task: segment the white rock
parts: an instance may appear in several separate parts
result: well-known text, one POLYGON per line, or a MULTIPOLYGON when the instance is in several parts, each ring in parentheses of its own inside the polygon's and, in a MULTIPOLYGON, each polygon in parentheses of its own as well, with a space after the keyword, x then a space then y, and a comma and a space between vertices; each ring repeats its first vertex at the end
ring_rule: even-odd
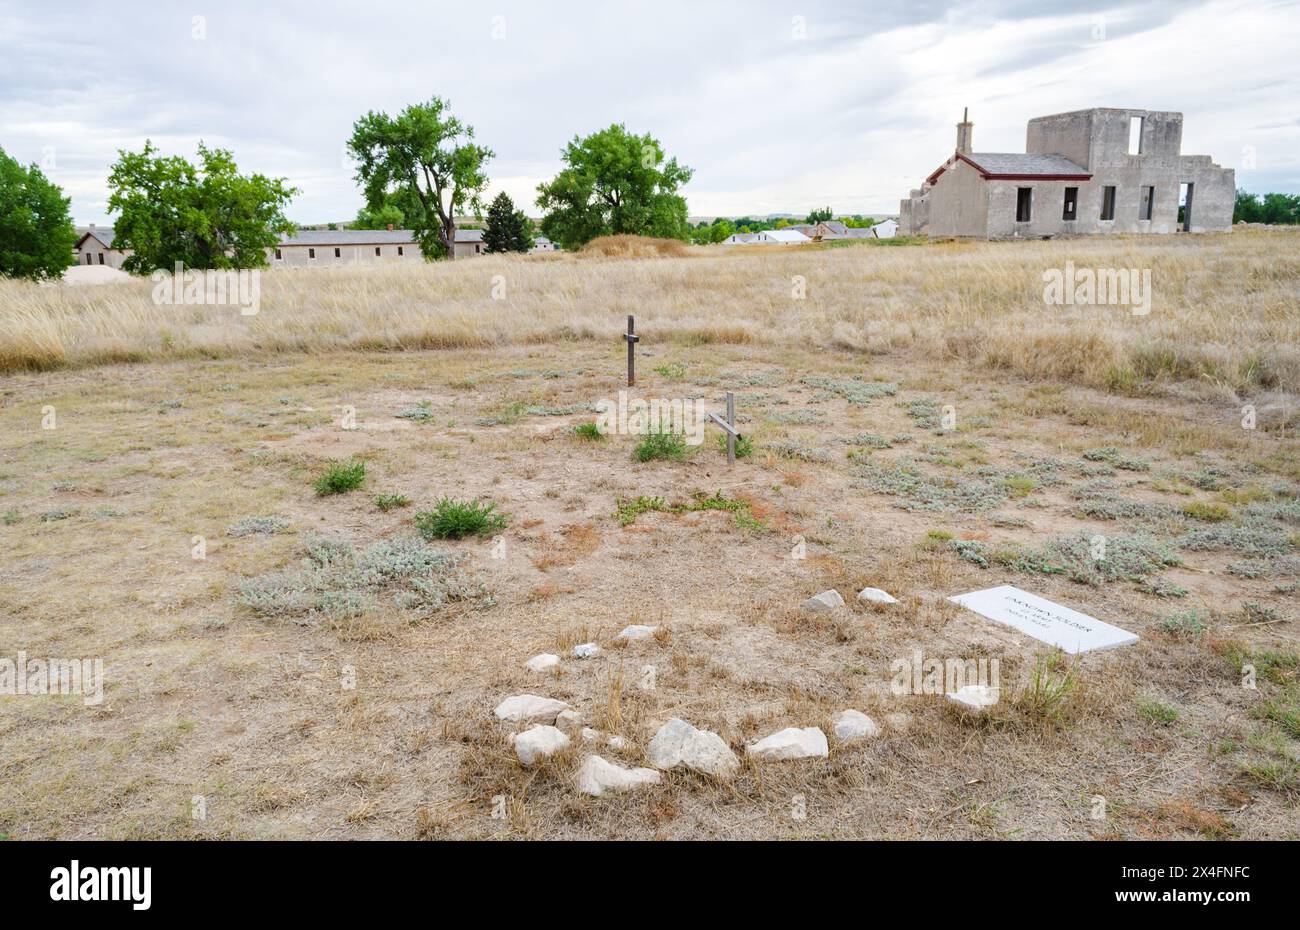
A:
POLYGON ((593 657, 599 654, 600 650, 599 646, 595 643, 588 643, 578 645, 573 648, 573 654, 575 658, 583 659, 593 657))
POLYGON ((511 722, 554 722, 560 712, 570 708, 565 702, 529 694, 510 696, 495 708, 494 713, 499 719, 511 722))
POLYGON ((682 765, 693 770, 718 777, 728 777, 735 774, 739 767, 739 760, 723 740, 716 733, 700 730, 678 718, 672 718, 659 729, 647 748, 647 760, 656 768, 666 770, 682 765))
POLYGON ((759 758, 775 760, 783 760, 822 757, 828 757, 828 745, 825 735, 821 729, 816 727, 806 728, 787 728, 748 746, 746 754, 759 758))
POLYGON ((584 742, 589 743, 594 742, 600 738, 601 736, 600 732, 590 727, 583 727, 580 734, 584 742))
POLYGON ((612 749, 619 750, 626 748, 626 741, 623 737, 615 735, 610 737, 606 744, 612 749))
POLYGON ((618 633, 615 639, 629 642, 642 641, 653 637, 658 628, 657 626, 635 625, 630 625, 618 633))
POLYGON ((560 658, 556 655, 547 653, 543 653, 533 657, 526 664, 526 668, 531 671, 541 673, 556 667, 560 664, 560 658))
POLYGON ((891 604, 898 603, 897 599, 881 589, 868 587, 863 589, 857 596, 858 600, 863 603, 872 603, 891 604))
POLYGON ((983 685, 974 684, 965 686, 954 692, 946 693, 946 699, 952 704, 965 711, 977 713, 981 713, 997 703, 1000 698, 1000 690, 983 685))
POLYGON ((572 709, 568 709, 561 712, 557 715, 555 723, 556 727, 572 729, 576 727, 580 724, 582 719, 580 713, 572 709))
POLYGON ((848 742, 864 739, 871 739, 880 735, 881 729, 870 717, 856 710, 850 709, 842 712, 833 719, 833 731, 837 739, 841 742, 848 742))
POLYGON ((845 602, 837 590, 832 589, 823 592, 803 602, 802 608, 816 612, 833 612, 845 606, 845 602))
POLYGON ((629 769, 607 761, 593 754, 585 760, 579 772, 577 784, 579 792, 598 797, 607 792, 623 792, 640 786, 658 783, 661 777, 659 772, 648 768, 629 769))
POLYGON ((571 744, 569 737, 557 728, 545 725, 537 725, 526 731, 515 736, 514 743, 516 754, 523 765, 530 766, 536 761, 547 757, 571 744))

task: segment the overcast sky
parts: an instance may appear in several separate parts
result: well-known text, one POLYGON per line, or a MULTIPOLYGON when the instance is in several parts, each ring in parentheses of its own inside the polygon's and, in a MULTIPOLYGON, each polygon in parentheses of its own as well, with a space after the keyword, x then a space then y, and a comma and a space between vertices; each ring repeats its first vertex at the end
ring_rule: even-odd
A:
POLYGON ((70 195, 77 223, 107 223, 105 178, 118 148, 138 149, 148 137, 166 153, 193 156, 198 141, 231 149, 242 170, 286 177, 301 190, 289 214, 303 224, 349 219, 363 203, 343 148, 354 121, 368 110, 391 111, 441 95, 497 154, 489 166, 494 191, 505 189, 533 215, 536 184, 558 171, 560 149, 571 138, 618 122, 655 136, 696 174, 685 190, 692 215, 798 213, 825 204, 840 212, 897 213, 898 201, 951 153, 962 107, 970 107, 976 151, 1024 151, 1025 122, 1033 116, 1097 106, 1183 111, 1183 153, 1211 155, 1250 190, 1300 192, 1300 8, 1295 1, 1225 0, 1132 3, 1079 0, 987 0, 971 3, 725 0, 486 2, 255 2, 208 0, 78 4, 0 0, 0 147, 22 162, 37 162, 70 195))

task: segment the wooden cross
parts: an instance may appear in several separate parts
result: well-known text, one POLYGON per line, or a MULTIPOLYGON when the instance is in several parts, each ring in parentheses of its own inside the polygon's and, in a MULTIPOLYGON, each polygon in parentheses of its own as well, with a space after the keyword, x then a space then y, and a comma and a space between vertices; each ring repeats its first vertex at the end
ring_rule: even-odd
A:
POLYGON ((621 336, 627 343, 627 357, 628 387, 635 385, 635 364, 634 357, 635 345, 641 338, 635 334, 634 317, 630 314, 627 319, 627 332, 621 336))
POLYGON ((729 465, 733 465, 735 460, 735 446, 737 439, 743 438, 735 429, 734 394, 729 391, 726 396, 726 419, 714 413, 709 413, 708 418, 712 420, 727 433, 727 457, 729 465))

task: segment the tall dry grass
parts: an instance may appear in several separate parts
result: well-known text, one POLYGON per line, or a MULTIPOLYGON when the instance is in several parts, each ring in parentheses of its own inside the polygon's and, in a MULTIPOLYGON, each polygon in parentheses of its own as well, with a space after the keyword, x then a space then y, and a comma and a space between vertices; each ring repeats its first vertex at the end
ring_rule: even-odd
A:
POLYGON ((684 257, 689 254, 690 248, 686 243, 676 239, 647 237, 632 235, 614 235, 595 238, 581 249, 581 254, 585 257, 645 258, 664 257, 684 257))
POLYGON ((1265 388, 1300 394, 1300 235, 1253 230, 1214 235, 1013 242, 941 242, 912 247, 691 248, 681 257, 615 259, 577 255, 492 257, 443 264, 271 270, 262 273, 260 314, 242 317, 236 307, 154 305, 149 281, 81 288, 0 281, 0 372, 137 361, 352 349, 397 351, 587 340, 615 340, 629 312, 648 341, 825 345, 869 354, 903 352, 966 360, 1034 378, 1053 378, 1111 390, 1140 391, 1158 382, 1194 382, 1219 391, 1250 392, 1265 388), (1123 307, 1058 307, 1044 305, 1042 272, 1070 260, 1079 268, 1151 268, 1154 293, 1150 315, 1136 317, 1123 307), (796 275, 806 280, 806 297, 795 299, 796 275))

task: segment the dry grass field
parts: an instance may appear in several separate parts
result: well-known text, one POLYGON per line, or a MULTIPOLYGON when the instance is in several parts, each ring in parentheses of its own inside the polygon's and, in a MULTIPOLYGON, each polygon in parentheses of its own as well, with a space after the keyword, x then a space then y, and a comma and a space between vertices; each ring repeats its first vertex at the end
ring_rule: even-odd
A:
POLYGON ((0 834, 12 838, 1294 838, 1300 835, 1300 441, 1300 237, 1255 229, 1226 235, 1038 242, 687 250, 684 255, 495 257, 427 267, 265 272, 257 316, 226 307, 156 307, 149 282, 77 288, 0 285, 0 657, 103 658, 105 696, 0 696, 0 834), (625 315, 638 319, 638 397, 701 398, 716 410, 731 390, 753 452, 728 468, 714 429, 680 460, 634 461, 635 436, 576 434, 623 385, 625 315), (949 595, 1011 583, 1139 634, 1137 645, 1070 658, 947 602, 949 595), (575 790, 575 773, 587 754, 638 767, 658 726, 673 716, 721 735, 743 763, 728 781, 674 770, 653 786, 594 799, 575 790), (983 716, 959 715, 942 696, 892 693, 890 664, 919 650, 927 657, 998 658, 1003 699, 983 716), (600 735, 526 769, 491 711, 508 695, 560 698, 600 735), (1152 269, 1153 308, 1044 306, 1042 272, 1065 264, 1152 269), (821 727, 849 707, 872 716, 882 733, 813 761, 755 762, 743 747, 784 727, 821 727), (418 516, 444 498, 489 500, 509 521, 499 534, 425 542, 418 516), (361 487, 323 496, 312 487, 331 461, 365 462, 361 487), (833 587, 849 602, 840 614, 803 611, 801 601, 833 587), (890 591, 899 604, 864 606, 853 596, 866 585, 890 591), (653 638, 625 645, 613 637, 631 623, 659 627, 653 638), (534 674, 524 664, 539 652, 561 655, 559 668, 534 674), (1099 534, 1111 553, 1099 564, 1086 551, 1099 534), (602 652, 581 661, 570 650, 591 640, 602 652))

